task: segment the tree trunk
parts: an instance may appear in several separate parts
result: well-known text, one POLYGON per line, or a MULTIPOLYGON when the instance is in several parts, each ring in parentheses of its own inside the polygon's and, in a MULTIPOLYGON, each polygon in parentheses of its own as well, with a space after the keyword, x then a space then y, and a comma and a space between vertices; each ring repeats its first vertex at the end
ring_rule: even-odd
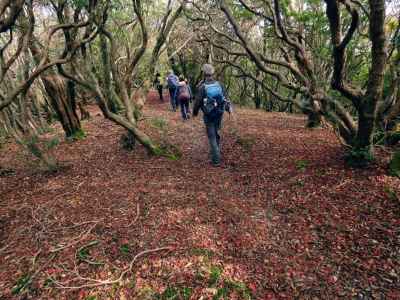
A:
MULTIPOLYGON (((255 104, 256 109, 260 109, 261 107, 261 97, 260 88, 261 88, 260 84, 256 81, 254 81, 254 94, 255 100, 254 98, 255 104)), ((257 69, 257 79, 259 79, 260 73, 259 69, 258 71, 257 69)))
POLYGON ((81 114, 81 120, 86 120, 90 119, 90 115, 89 111, 86 110, 84 104, 82 102, 78 102, 78 106, 81 114))
MULTIPOLYGON (((63 79, 52 69, 50 69, 46 72, 41 74, 40 77, 43 83, 47 95, 50 100, 51 105, 56 113, 58 118, 61 123, 65 133, 66 137, 71 137, 81 130, 81 125, 76 112, 75 93, 75 83, 63 79)), ((29 48, 35 61, 38 62, 41 60, 41 53, 36 45, 36 41, 32 39, 30 42, 29 48)))
MULTIPOLYGON (((102 65, 104 77, 104 82, 106 93, 107 93, 106 98, 108 102, 108 106, 113 113, 118 113, 119 109, 117 104, 112 93, 112 89, 111 87, 112 83, 111 76, 111 72, 110 59, 108 46, 106 38, 104 35, 100 35, 101 54, 102 65)), ((129 82, 129 87, 131 84, 131 82, 129 82)))
POLYGON ((42 114, 40 102, 38 98, 38 90, 35 91, 37 92, 31 92, 32 105, 33 105, 34 112, 37 116, 40 126, 44 130, 47 126, 45 119, 44 119, 42 114))
POLYGON ((361 151, 370 152, 372 144, 372 137, 375 126, 377 103, 382 99, 384 71, 385 73, 386 57, 386 43, 384 27, 385 19, 385 0, 369 0, 371 13, 370 17, 369 32, 370 39, 372 42, 372 62, 368 82, 367 91, 359 110, 358 130, 355 142, 355 149, 361 151))
POLYGON ((71 137, 81 130, 81 126, 80 121, 76 112, 75 95, 75 89, 72 85, 67 83, 57 75, 48 75, 46 74, 41 77, 47 94, 50 100, 52 106, 56 113, 58 118, 61 123, 65 133, 66 137, 71 137))
POLYGON ((147 149, 150 154, 159 154, 159 149, 148 136, 133 124, 128 120, 119 115, 113 113, 107 108, 105 100, 100 91, 98 89, 98 94, 96 97, 96 99, 100 109, 102 110, 103 114, 106 118, 123 127, 129 132, 147 149))

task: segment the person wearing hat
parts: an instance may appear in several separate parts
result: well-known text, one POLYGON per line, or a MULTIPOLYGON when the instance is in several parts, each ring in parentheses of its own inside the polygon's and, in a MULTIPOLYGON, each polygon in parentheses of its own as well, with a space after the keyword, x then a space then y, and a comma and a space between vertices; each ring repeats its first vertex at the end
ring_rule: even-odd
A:
POLYGON ((213 78, 214 72, 214 67, 209 64, 205 64, 202 69, 204 77, 204 80, 199 84, 196 95, 193 110, 193 116, 196 117, 201 109, 203 113, 203 118, 205 125, 210 148, 211 163, 215 166, 220 166, 221 158, 221 151, 220 137, 219 133, 221 126, 224 111, 228 109, 227 103, 229 103, 224 86, 213 78))

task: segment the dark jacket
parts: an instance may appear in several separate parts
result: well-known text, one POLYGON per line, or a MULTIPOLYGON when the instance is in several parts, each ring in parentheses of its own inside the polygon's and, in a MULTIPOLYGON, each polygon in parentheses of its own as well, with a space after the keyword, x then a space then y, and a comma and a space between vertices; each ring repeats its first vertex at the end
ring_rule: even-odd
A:
POLYGON ((161 79, 161 77, 160 76, 156 76, 156 77, 153 83, 154 87, 158 89, 162 88, 161 79))
MULTIPOLYGON (((197 116, 200 109, 204 112, 204 108, 203 107, 204 103, 203 99, 207 98, 204 84, 211 84, 216 82, 217 81, 212 78, 206 78, 206 79, 200 82, 197 88, 197 93, 196 93, 194 105, 193 110, 193 116, 197 116)), ((228 100, 225 87, 219 82, 222 88, 224 97, 228 100)), ((208 121, 205 115, 204 116, 204 121, 206 122, 208 121)))

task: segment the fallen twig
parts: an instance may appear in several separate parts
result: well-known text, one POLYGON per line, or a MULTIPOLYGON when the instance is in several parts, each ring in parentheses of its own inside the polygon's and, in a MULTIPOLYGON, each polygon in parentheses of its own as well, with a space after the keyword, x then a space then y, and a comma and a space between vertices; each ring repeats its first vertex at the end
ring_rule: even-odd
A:
POLYGON ((134 220, 129 224, 126 226, 123 227, 127 228, 125 227, 130 227, 136 223, 139 218, 140 214, 140 205, 138 201, 137 205, 136 216, 134 220))
POLYGON ((374 147, 378 148, 385 152, 385 153, 390 154, 392 155, 395 151, 392 150, 387 147, 386 147, 383 145, 374 145, 374 147))
POLYGON ((8 248, 9 248, 10 245, 5 245, 4 247, 0 248, 0 253, 2 253, 8 248))
POLYGON ((90 261, 92 260, 87 259, 81 255, 82 251, 84 251, 84 250, 94 246, 98 244, 100 242, 96 240, 97 241, 93 241, 79 248, 75 253, 75 259, 79 259, 79 260, 91 265, 104 265, 104 263, 102 262, 90 261))
POLYGON ((77 279, 87 281, 93 283, 90 283, 78 286, 66 286, 62 283, 55 281, 53 282, 58 286, 55 288, 62 289, 78 289, 95 287, 105 285, 110 285, 118 283, 121 283, 123 279, 126 274, 132 271, 133 266, 137 260, 137 259, 146 254, 151 253, 157 252, 165 250, 172 250, 168 247, 163 247, 161 248, 157 248, 143 251, 137 254, 132 260, 129 265, 125 270, 121 272, 120 276, 116 279, 110 280, 111 279, 104 280, 100 280, 91 278, 87 278, 79 276, 77 279))
POLYGON ((94 225, 89 228, 86 232, 82 234, 76 239, 72 242, 66 245, 58 247, 59 248, 54 248, 50 250, 50 253, 54 253, 62 250, 75 245, 77 244, 89 235, 90 233, 98 223, 96 222, 94 225))
POLYGON ((71 226, 60 228, 58 229, 71 229, 84 225, 92 223, 97 223, 100 221, 84 221, 86 222, 77 223, 71 226))
POLYGON ((36 263, 38 257, 42 251, 43 250, 39 250, 34 256, 32 260, 32 267, 34 267, 36 263))

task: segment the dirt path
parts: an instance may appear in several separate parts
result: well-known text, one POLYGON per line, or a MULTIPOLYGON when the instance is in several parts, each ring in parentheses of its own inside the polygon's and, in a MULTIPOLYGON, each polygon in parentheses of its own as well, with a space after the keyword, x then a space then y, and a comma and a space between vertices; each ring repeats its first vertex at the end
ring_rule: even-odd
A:
POLYGON ((168 112, 168 105, 152 101, 146 108, 144 125, 153 136, 160 137, 160 130, 153 125, 167 121, 165 139, 179 146, 184 156, 176 161, 148 156, 141 146, 131 153, 120 148, 119 137, 123 131, 107 121, 94 108, 92 120, 83 124, 88 138, 72 143, 63 142, 56 150, 56 155, 65 168, 53 175, 36 171, 27 161, 30 157, 17 155, 16 146, 10 143, 3 149, 0 164, 16 170, 14 175, 0 176, 0 299, 18 299, 25 296, 31 299, 201 299, 274 299, 352 299, 395 299, 399 297, 400 203, 396 195, 399 191, 399 180, 387 177, 382 166, 372 170, 354 171, 343 167, 342 151, 333 134, 325 130, 305 130, 303 117, 238 109, 236 123, 226 118, 223 133, 223 163, 221 168, 213 168, 207 163, 208 147, 201 118, 182 123, 179 113, 168 112), (138 252, 159 247, 170 248, 139 258, 120 283, 76 290, 60 289, 61 283, 64 287, 88 284, 82 277, 101 280, 118 278, 138 252))

